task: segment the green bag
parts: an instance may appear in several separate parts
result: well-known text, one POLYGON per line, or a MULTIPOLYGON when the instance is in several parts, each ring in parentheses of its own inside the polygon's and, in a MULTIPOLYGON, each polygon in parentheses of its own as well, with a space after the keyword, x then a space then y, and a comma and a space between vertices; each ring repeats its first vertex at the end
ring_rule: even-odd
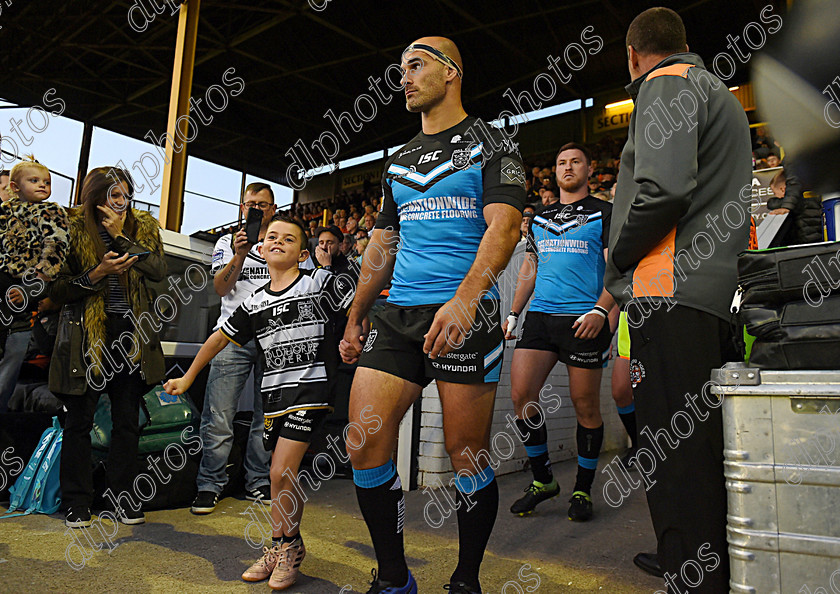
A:
MULTIPOLYGON (((139 454, 162 452, 170 443, 180 443, 180 437, 185 427, 192 425, 196 429, 200 420, 200 414, 187 394, 178 396, 167 394, 161 385, 156 385, 142 398, 138 423, 141 430, 139 444, 139 454)), ((102 394, 99 400, 94 414, 93 427, 91 431, 91 441, 93 449, 106 451, 110 448, 112 427, 111 402, 107 394, 102 394)))

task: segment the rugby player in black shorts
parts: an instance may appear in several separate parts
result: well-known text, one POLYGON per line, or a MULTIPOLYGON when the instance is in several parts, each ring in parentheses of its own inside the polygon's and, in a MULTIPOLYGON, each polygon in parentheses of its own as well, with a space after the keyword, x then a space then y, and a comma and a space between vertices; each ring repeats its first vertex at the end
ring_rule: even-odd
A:
POLYGON ((468 117, 461 104, 462 61, 456 45, 446 38, 430 37, 418 39, 401 55, 407 110, 421 114, 422 132, 391 157, 383 174, 383 206, 365 254, 356 297, 350 311, 341 351, 346 362, 359 361, 350 396, 350 422, 367 428, 363 441, 352 431, 347 440, 360 508, 371 534, 378 565, 369 593, 410 594, 418 590, 405 562, 402 531, 405 507, 400 480, 391 458, 401 418, 431 380, 436 380, 442 406, 445 447, 454 466, 459 540, 459 560, 447 586, 450 592, 464 594, 480 593, 479 568, 497 514, 498 490, 492 468, 474 468, 469 457, 489 448, 490 429, 504 346, 495 279, 507 264, 518 239, 525 194, 524 170, 515 144, 477 118, 468 117), (393 279, 387 304, 372 316, 372 326, 363 345, 363 321, 393 272, 393 279), (376 431, 370 425, 371 408, 382 424, 376 431))
POLYGON ((521 267, 511 312, 504 324, 506 338, 511 339, 520 314, 534 293, 520 341, 514 352, 511 369, 511 389, 520 437, 526 448, 534 478, 525 495, 512 505, 510 512, 521 515, 531 513, 538 503, 559 494, 560 488, 552 475, 547 446, 546 411, 539 404, 539 395, 546 379, 558 360, 566 364, 569 378, 569 392, 577 417, 578 470, 568 513, 570 521, 588 521, 592 515, 591 488, 603 439, 599 394, 602 369, 607 363, 612 335, 606 319, 615 302, 603 285, 611 205, 588 194, 587 182, 592 173, 591 160, 588 149, 573 142, 560 147, 556 161, 556 173, 561 199, 536 211, 529 227, 526 259, 521 267))

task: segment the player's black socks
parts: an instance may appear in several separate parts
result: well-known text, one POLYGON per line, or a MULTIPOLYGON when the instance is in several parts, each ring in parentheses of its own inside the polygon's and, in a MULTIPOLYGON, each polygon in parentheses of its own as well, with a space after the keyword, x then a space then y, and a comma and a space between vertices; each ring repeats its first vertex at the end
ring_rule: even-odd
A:
POLYGON ((631 440, 631 448, 636 448, 638 443, 638 438, 635 411, 635 404, 634 402, 625 407, 617 407, 618 414, 631 440))
POLYGON ((382 466, 370 469, 358 470, 354 469, 353 476, 359 505, 371 536, 379 568, 378 578, 399 586, 405 585, 408 580, 408 569, 404 558, 403 528, 405 513, 405 502, 400 481, 393 462, 390 461, 382 466))
POLYGON ((596 471, 599 454, 603 440, 603 423, 600 427, 593 429, 586 428, 578 423, 576 438, 578 450, 578 465, 576 482, 574 487, 574 491, 582 491, 590 495, 596 471))
POLYGON ((457 509, 459 544, 459 560, 450 582, 462 581, 476 591, 480 591, 479 570, 487 543, 494 525, 498 509, 499 493, 493 470, 489 466, 472 477, 456 476, 455 480, 457 509))
POLYGON ((516 424, 521 435, 525 435, 524 443, 529 460, 534 480, 544 484, 551 483, 553 479, 547 447, 547 433, 544 416, 540 414, 526 419, 516 419, 516 424))

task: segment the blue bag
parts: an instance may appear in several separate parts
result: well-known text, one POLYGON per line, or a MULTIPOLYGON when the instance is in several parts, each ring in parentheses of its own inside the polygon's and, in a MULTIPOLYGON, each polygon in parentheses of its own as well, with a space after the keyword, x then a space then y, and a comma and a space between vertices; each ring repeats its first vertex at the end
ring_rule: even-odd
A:
POLYGON ((38 446, 27 465, 10 490, 10 504, 8 512, 18 511, 19 513, 5 515, 1 518, 15 517, 35 513, 53 514, 59 509, 61 502, 60 475, 60 456, 63 431, 56 416, 52 418, 53 426, 43 432, 38 446))

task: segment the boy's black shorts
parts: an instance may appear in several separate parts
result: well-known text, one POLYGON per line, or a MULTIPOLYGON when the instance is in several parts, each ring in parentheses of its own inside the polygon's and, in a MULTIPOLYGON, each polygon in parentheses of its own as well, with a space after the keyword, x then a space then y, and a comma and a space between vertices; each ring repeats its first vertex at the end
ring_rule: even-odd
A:
POLYGON ((502 365, 504 342, 500 321, 499 301, 487 299, 480 302, 476 317, 476 322, 462 345, 447 354, 432 361, 423 351, 424 338, 440 305, 401 307, 386 303, 382 309, 370 315, 372 326, 359 361, 359 367, 366 367, 385 372, 422 386, 428 385, 432 379, 463 384, 498 383, 502 365))
POLYGON ((315 433, 320 429, 331 410, 327 408, 317 409, 299 409, 280 416, 264 418, 263 446, 268 451, 274 451, 278 438, 282 437, 289 440, 307 443, 311 442, 315 433))
POLYGON ((606 320, 599 334, 594 339, 579 339, 574 336, 576 329, 571 328, 579 315, 552 315, 540 312, 529 311, 525 319, 522 336, 516 343, 516 349, 531 349, 557 352, 559 361, 573 367, 595 369, 606 367, 609 357, 612 335, 610 331, 609 324, 606 320))

